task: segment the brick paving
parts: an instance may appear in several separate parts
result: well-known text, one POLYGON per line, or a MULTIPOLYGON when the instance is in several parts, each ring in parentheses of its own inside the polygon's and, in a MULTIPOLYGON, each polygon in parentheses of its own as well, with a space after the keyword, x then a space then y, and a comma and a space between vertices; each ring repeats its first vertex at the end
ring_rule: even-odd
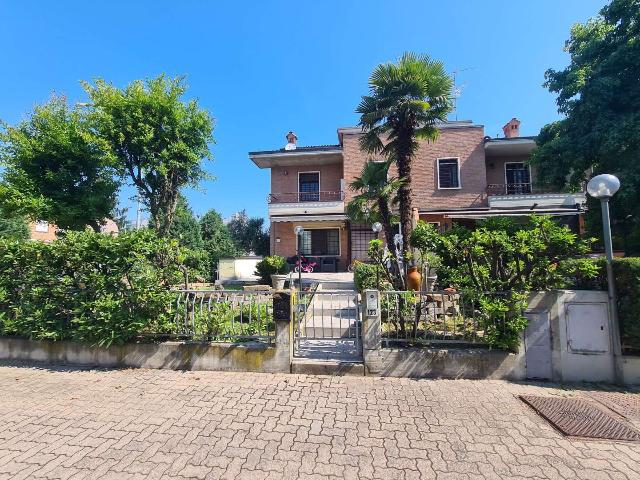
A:
POLYGON ((501 381, 423 380, 204 372, 182 372, 151 370, 89 370, 2 365, 0 369, 0 478, 121 479, 147 478, 276 479, 334 478, 397 479, 432 478, 446 479, 521 478, 640 479, 640 444, 565 439, 514 395, 520 394, 578 396, 586 392, 562 389, 552 385, 515 384, 501 381))

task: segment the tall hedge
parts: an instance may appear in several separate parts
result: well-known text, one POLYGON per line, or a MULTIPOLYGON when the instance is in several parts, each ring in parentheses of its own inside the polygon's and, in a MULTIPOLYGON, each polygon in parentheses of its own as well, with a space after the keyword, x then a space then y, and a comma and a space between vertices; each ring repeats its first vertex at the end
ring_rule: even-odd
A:
MULTIPOLYGON (((614 258, 613 266, 615 281, 622 347, 626 353, 640 353, 640 258, 634 257, 614 258)), ((605 258, 598 258, 591 261, 598 266, 598 276, 594 278, 573 277, 568 279, 567 288, 584 289, 608 290, 605 262, 605 258)))
POLYGON ((174 240, 159 239, 151 231, 141 230, 114 237, 90 232, 70 233, 63 238, 50 243, 0 240, 0 334, 24 336, 28 338, 57 340, 70 339, 98 345, 122 344, 147 331, 162 331, 168 327, 170 306, 173 298, 169 287, 180 281, 184 269, 182 252, 174 240))

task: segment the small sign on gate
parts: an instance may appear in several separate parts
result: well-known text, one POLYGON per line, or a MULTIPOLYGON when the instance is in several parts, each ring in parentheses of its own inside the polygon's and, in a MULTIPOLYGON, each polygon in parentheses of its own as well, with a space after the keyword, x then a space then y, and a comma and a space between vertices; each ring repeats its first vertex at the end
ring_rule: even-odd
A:
POLYGON ((369 292, 366 296, 367 316, 372 317, 376 317, 379 308, 378 299, 378 295, 373 292, 369 292))

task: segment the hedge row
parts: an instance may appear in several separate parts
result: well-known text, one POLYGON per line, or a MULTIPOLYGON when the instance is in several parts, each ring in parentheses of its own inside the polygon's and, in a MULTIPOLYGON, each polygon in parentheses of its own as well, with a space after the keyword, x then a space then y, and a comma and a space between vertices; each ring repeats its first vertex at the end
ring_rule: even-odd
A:
POLYGON ((147 331, 163 332, 170 326, 169 313, 173 297, 169 287, 181 280, 184 269, 184 254, 175 241, 159 239, 150 231, 141 230, 114 237, 89 232, 73 233, 51 243, 0 240, 0 334, 21 336, 29 338, 58 340, 69 339, 99 345, 122 344, 147 331))

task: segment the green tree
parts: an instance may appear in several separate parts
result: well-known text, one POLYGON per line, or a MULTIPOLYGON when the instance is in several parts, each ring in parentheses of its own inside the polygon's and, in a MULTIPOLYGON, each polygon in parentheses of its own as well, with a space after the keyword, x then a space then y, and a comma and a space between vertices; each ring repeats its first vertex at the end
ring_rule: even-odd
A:
POLYGON ((233 215, 232 219, 228 222, 228 228, 232 238, 239 250, 246 254, 252 252, 258 255, 269 255, 269 233, 264 228, 264 219, 259 217, 248 217, 245 210, 243 210, 233 215))
POLYGON ((183 195, 179 195, 177 204, 174 216, 174 220, 169 231, 169 237, 174 238, 178 241, 180 245, 193 250, 201 250, 204 246, 200 223, 195 216, 186 199, 183 195))
POLYGON ((0 239, 13 240, 26 240, 30 238, 30 233, 28 223, 24 217, 0 217, 0 239))
POLYGON ((104 141, 88 128, 85 113, 77 108, 69 108, 64 97, 53 97, 46 104, 36 107, 28 119, 13 127, 5 125, 0 135, 0 161, 6 168, 2 175, 3 184, 0 189, 0 201, 6 211, 54 222, 60 229, 83 230, 88 225, 99 232, 101 221, 109 216, 116 203, 116 193, 119 185, 115 178, 108 146, 104 141))
POLYGON ((204 248, 208 255, 210 272, 210 277, 215 279, 215 272, 220 258, 232 258, 238 256, 240 253, 234 242, 228 229, 219 213, 213 209, 211 209, 203 215, 200 221, 200 225, 204 244, 204 248))
POLYGON ((419 146, 419 139, 432 141, 436 139, 439 133, 437 123, 445 121, 452 107, 452 79, 446 72, 442 62, 432 60, 427 56, 405 53, 396 64, 391 63, 381 64, 375 68, 369 79, 370 94, 363 97, 356 111, 361 115, 359 124, 365 132, 361 140, 361 147, 367 152, 374 154, 381 154, 397 164, 399 176, 405 180, 399 189, 400 221, 404 242, 403 247, 406 253, 409 247, 412 224, 412 206, 411 175, 412 161, 419 146))
POLYGON ((347 204, 347 213, 352 221, 371 224, 379 221, 383 225, 388 251, 394 252, 393 233, 393 224, 396 219, 392 213, 391 207, 397 203, 397 193, 404 181, 395 177, 389 178, 389 167, 391 162, 368 161, 364 166, 360 177, 356 177, 349 185, 350 189, 358 194, 347 204))
MULTIPOLYGON (((636 237, 640 220, 640 87, 640 0, 614 0, 600 11, 599 15, 586 23, 574 25, 565 47, 570 56, 570 64, 563 70, 548 69, 544 86, 557 95, 557 106, 564 118, 543 127, 538 137, 538 146, 531 160, 539 172, 538 181, 558 187, 578 188, 589 174, 616 173, 622 180, 621 190, 612 200, 612 212, 614 231, 620 237, 636 237)), ((590 200, 590 216, 599 216, 599 202, 590 200)), ((594 235, 601 222, 595 219, 587 224, 594 235)))
POLYGON ((162 75, 153 79, 133 82, 123 89, 119 89, 103 80, 97 80, 93 86, 84 81, 83 85, 92 100, 91 119, 96 130, 110 145, 116 158, 116 164, 121 174, 127 176, 138 190, 141 200, 149 210, 154 228, 160 236, 168 236, 173 222, 180 189, 186 186, 196 186, 198 182, 207 176, 202 167, 202 160, 211 158, 208 144, 212 141, 213 121, 209 113, 200 108, 196 100, 182 101, 187 89, 183 77, 170 79, 162 75))

